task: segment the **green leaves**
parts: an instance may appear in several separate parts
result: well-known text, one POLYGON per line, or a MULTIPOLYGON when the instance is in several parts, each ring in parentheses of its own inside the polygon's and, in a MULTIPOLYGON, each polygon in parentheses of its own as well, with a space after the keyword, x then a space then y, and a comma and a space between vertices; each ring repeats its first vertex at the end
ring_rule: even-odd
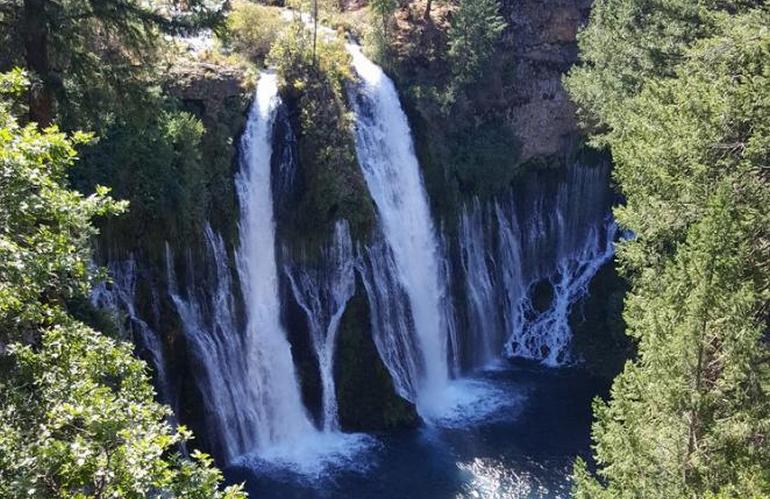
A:
POLYGON ((460 0, 458 10, 454 13, 448 35, 448 56, 454 75, 454 86, 460 87, 473 82, 480 77, 485 66, 493 54, 496 45, 507 24, 500 14, 497 0, 460 0))
POLYGON ((13 96, 21 94, 29 86, 29 81, 24 71, 20 68, 16 68, 6 73, 0 73, 0 95, 9 96, 13 96))
MULTIPOLYGON (((70 318, 67 303, 86 296, 97 273, 90 269, 91 240, 97 233, 91 222, 93 217, 121 213, 126 205, 110 199, 106 188, 100 187, 88 198, 67 188, 67 171, 76 159, 75 145, 90 140, 90 134, 65 135, 53 127, 41 132, 33 125, 20 126, 5 103, 0 104, 0 497, 139 497, 157 496, 196 497, 241 497, 238 487, 220 491, 221 474, 202 455, 195 461, 185 461, 176 453, 176 446, 190 437, 184 430, 172 430, 165 421, 169 409, 155 403, 145 364, 132 356, 130 345, 116 342, 70 318)), ((169 133, 178 134, 190 124, 182 117, 168 125, 169 133)))
POLYGON ((639 342, 639 357, 615 380, 610 403, 597 403, 594 436, 600 483, 579 463, 575 469, 577 497, 758 497, 770 494, 770 410, 768 348, 764 339, 767 304, 770 299, 770 250, 766 243, 770 235, 770 186, 763 168, 770 156, 770 96, 766 85, 770 64, 770 17, 767 10, 737 3, 624 0, 600 1, 580 41, 586 63, 566 79, 589 124, 599 125, 597 141, 610 147, 615 163, 615 175, 628 203, 616 210, 616 217, 639 237, 620 246, 619 257, 625 271, 632 277, 633 288, 626 301, 625 317, 629 334, 639 342))
POLYGON ((3 376, 0 415, 0 492, 5 497, 145 497, 159 495, 161 491, 173 492, 178 497, 239 497, 238 489, 216 490, 222 475, 211 467, 211 459, 199 453, 193 455, 194 461, 183 461, 174 451, 175 446, 190 436, 184 432, 173 432, 165 421, 168 409, 152 401, 153 394, 144 363, 134 358, 128 345, 121 345, 86 327, 71 321, 44 331, 38 347, 14 345, 8 354, 14 366, 13 379, 3 376), (8 463, 24 463, 13 467, 8 463))

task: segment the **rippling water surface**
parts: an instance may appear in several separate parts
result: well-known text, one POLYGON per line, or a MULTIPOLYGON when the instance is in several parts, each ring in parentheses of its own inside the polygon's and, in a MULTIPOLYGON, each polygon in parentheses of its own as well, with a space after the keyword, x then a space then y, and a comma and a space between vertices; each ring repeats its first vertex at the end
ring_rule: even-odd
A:
POLYGON ((522 363, 505 365, 474 378, 453 382, 448 389, 448 405, 441 416, 435 418, 429 426, 416 430, 383 433, 366 436, 337 435, 335 441, 318 444, 336 446, 339 451, 322 453, 315 459, 312 445, 301 459, 290 461, 258 459, 246 457, 225 472, 230 482, 245 482, 251 497, 285 499, 303 498, 360 499, 444 499, 479 498, 501 499, 569 497, 569 473, 575 456, 589 454, 591 413, 590 406, 593 396, 606 392, 607 387, 578 368, 548 369, 522 363))

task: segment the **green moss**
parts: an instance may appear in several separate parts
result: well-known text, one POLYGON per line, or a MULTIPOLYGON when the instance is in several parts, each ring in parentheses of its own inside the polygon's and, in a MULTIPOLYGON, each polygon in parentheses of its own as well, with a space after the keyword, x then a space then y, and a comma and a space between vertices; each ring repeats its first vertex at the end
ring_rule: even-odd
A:
POLYGON ((626 327, 622 315, 625 296, 628 288, 627 282, 618 274, 613 261, 603 267, 594 278, 589 287, 589 294, 574 306, 570 318, 570 324, 572 328, 575 353, 584 360, 589 371, 603 378, 612 379, 622 370, 625 362, 634 355, 634 346, 625 332, 626 327))
POLYGON ((248 98, 245 93, 225 99, 214 120, 207 123, 201 146, 204 164, 208 167, 203 171, 207 194, 206 219, 222 233, 226 240, 235 243, 238 238, 238 208, 233 179, 237 168, 238 138, 245 125, 248 98))
POLYGON ((474 197, 488 199, 504 192, 519 178, 528 171, 530 166, 519 162, 519 144, 512 129, 500 119, 475 120, 463 112, 452 113, 448 116, 435 116, 421 108, 421 104, 406 97, 406 107, 415 140, 415 147, 434 214, 438 219, 452 222, 463 203, 474 197))
POLYGON ((282 224, 282 236, 294 244, 318 248, 331 231, 335 222, 340 219, 348 219, 354 239, 364 240, 368 238, 374 225, 374 208, 357 161, 352 132, 350 109, 345 97, 344 86, 353 80, 350 58, 341 40, 319 40, 315 55, 309 32, 301 25, 291 24, 279 37, 270 54, 270 59, 276 67, 280 78, 282 94, 289 107, 292 124, 297 134, 301 175, 303 189, 287 224, 282 224))
POLYGON ((217 110, 198 109, 191 103, 182 102, 169 96, 158 97, 155 103, 158 107, 155 113, 129 114, 104 132, 99 141, 84 149, 83 159, 71 175, 72 181, 81 192, 91 193, 97 184, 111 187, 113 197, 130 201, 128 213, 122 217, 103 221, 99 224, 102 242, 108 247, 129 251, 141 249, 162 262, 165 241, 178 242, 191 245, 200 240, 204 223, 210 222, 231 242, 237 239, 237 207, 233 183, 237 146, 237 137, 245 122, 246 95, 225 98, 217 110))
POLYGON ((350 223, 352 234, 358 239, 367 239, 374 223, 374 209, 362 173, 358 164, 345 103, 334 96, 329 87, 322 81, 317 81, 308 88, 297 102, 297 112, 307 117, 307 122, 300 126, 300 134, 298 138, 301 173, 304 187, 293 219, 294 235, 306 239, 327 237, 337 219, 346 219, 350 223))
POLYGON ((396 428, 413 427, 419 423, 419 418, 413 405, 399 397, 395 392, 391 377, 380 358, 371 335, 369 309, 362 286, 359 282, 359 292, 350 300, 340 325, 335 370, 336 386, 341 427, 347 431, 370 431, 396 428))

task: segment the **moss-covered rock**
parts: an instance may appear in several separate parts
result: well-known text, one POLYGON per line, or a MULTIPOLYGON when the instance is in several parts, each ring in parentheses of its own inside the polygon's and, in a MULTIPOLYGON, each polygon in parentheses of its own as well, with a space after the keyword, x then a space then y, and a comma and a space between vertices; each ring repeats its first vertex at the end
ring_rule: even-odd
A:
POLYGON ((204 223, 211 222, 231 244, 237 237, 237 207, 233 183, 237 153, 238 136, 244 126, 250 91, 245 87, 243 71, 231 67, 188 63, 172 70, 164 90, 155 95, 148 90, 146 98, 151 109, 132 110, 102 133, 99 140, 82 151, 83 160, 72 173, 73 184, 82 192, 91 193, 97 184, 110 187, 114 197, 130 201, 127 215, 100 223, 101 236, 100 243, 109 250, 143 252, 154 262, 162 262, 165 241, 182 242, 192 246, 201 246, 204 223))
POLYGON ((626 361, 634 355, 635 348, 630 338, 625 335, 625 323, 622 315, 625 296, 629 285, 618 273, 613 261, 602 267, 590 284, 588 295, 573 307, 570 317, 570 324, 573 331, 573 347, 577 357, 583 359, 588 370, 602 378, 612 379, 621 372, 626 361))
POLYGON ((301 246, 310 251, 321 247, 337 220, 348 220, 354 240, 367 240, 374 226, 374 207, 357 161, 350 112, 344 88, 354 77, 350 68, 350 58, 340 40, 319 39, 317 53, 312 52, 313 44, 305 27, 292 25, 277 39, 270 56, 277 68, 281 84, 281 92, 296 140, 297 173, 302 187, 292 208, 279 227, 281 238, 295 248, 301 246))
POLYGON ((246 121, 248 108, 252 99, 251 90, 245 72, 237 67, 200 63, 196 63, 176 68, 168 86, 168 92, 180 101, 182 108, 195 114, 205 126, 200 145, 201 160, 205 167, 202 172, 206 195, 198 203, 204 203, 206 209, 205 218, 222 233, 226 240, 234 244, 237 240, 238 211, 233 179, 238 167, 238 142, 246 121))
POLYGON ((368 303, 366 299, 363 285, 359 280, 356 295, 350 300, 340 325, 335 363, 335 374, 340 424, 345 431, 372 431, 396 428, 410 428, 419 425, 419 418, 414 405, 397 395, 389 372, 381 360, 372 337, 368 303))

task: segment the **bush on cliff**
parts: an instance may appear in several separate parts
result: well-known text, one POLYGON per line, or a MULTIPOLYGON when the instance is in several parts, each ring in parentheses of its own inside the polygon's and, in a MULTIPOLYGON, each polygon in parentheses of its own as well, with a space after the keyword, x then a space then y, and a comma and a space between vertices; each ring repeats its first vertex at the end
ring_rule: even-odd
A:
MULTIPOLYGON (((165 420, 170 411, 156 402, 145 364, 132 356, 131 347, 105 336, 73 319, 68 304, 85 298, 96 275, 91 267, 91 241, 97 232, 91 222, 94 217, 119 213, 126 205, 113 201, 101 187, 89 198, 67 188, 67 171, 76 159, 75 146, 84 144, 91 137, 80 133, 67 136, 54 127, 39 131, 34 123, 21 127, 5 99, 0 102, 0 311, 0 497, 136 497, 157 496, 243 498, 238 488, 219 489, 221 474, 211 467, 208 457, 196 453, 191 461, 181 457, 174 447, 191 437, 184 429, 172 430, 165 420)), ((20 72, 0 76, 0 89, 19 93, 27 83, 20 72)))
POLYGON ((125 242, 130 244, 138 237, 144 238, 153 235, 163 238, 190 237, 203 222, 209 195, 204 179, 205 166, 202 161, 201 140, 204 130, 200 121, 189 113, 179 111, 159 99, 156 105, 168 108, 132 116, 105 131, 105 137, 85 151, 84 160, 74 172, 73 179, 76 186, 85 192, 90 192, 98 184, 110 186, 117 197, 131 201, 131 215, 124 220, 116 221, 127 237, 125 242))
POLYGON ((256 4, 249 1, 240 0, 233 3, 231 11, 227 18, 226 29, 221 33, 225 43, 238 53, 244 55, 253 63, 261 64, 267 56, 284 22, 278 9, 256 4))
POLYGON ((312 34, 301 22, 293 22, 281 33, 268 58, 276 68, 280 79, 281 90, 292 113, 292 119, 298 131, 299 150, 304 189, 292 225, 295 235, 319 241, 330 233, 334 222, 339 219, 347 219, 355 236, 368 236, 374 217, 373 208, 356 157, 352 133, 352 124, 345 93, 345 85, 353 80, 350 57, 340 39, 319 39, 314 58, 312 34))

